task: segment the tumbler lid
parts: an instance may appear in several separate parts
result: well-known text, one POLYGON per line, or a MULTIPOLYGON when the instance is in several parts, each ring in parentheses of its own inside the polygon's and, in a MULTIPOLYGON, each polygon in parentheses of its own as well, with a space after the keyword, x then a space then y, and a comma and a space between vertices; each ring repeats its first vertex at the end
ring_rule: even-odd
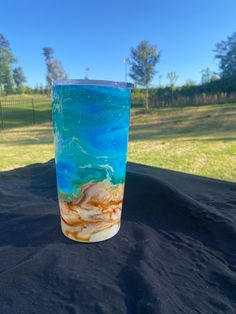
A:
POLYGON ((120 88, 133 88, 134 86, 134 84, 126 82, 119 82, 113 81, 99 80, 81 79, 66 79, 64 80, 56 80, 53 82, 53 86, 60 85, 89 85, 104 86, 108 86, 120 88))

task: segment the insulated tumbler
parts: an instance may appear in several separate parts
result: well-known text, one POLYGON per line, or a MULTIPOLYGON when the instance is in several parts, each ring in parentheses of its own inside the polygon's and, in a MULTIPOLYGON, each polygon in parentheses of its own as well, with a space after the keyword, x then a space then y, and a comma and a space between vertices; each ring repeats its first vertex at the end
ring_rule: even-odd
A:
POLYGON ((108 81, 78 80, 63 80, 54 82, 52 93, 52 112, 57 183, 62 233, 71 239, 82 242, 95 242, 105 240, 112 237, 119 231, 124 190, 130 111, 130 97, 132 84, 126 83, 120 83, 108 81))

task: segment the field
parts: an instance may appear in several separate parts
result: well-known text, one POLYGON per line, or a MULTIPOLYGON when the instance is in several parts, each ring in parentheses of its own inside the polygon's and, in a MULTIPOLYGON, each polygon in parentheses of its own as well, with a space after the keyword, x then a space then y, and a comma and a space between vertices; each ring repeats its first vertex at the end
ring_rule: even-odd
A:
MULTIPOLYGON (((128 160, 131 161, 179 171, 231 181, 235 181, 236 177, 236 104, 221 104, 217 105, 186 107, 163 108, 151 109, 150 113, 145 113, 142 109, 138 108, 132 109, 128 160)), ((23 108, 24 115, 19 111, 18 119, 13 123, 10 115, 5 121, 7 128, 0 132, 0 148, 1 152, 0 159, 0 170, 7 170, 33 163, 46 161, 53 157, 53 142, 50 119, 50 108, 49 104, 45 102, 38 106, 35 115, 35 126, 28 119, 28 125, 23 121, 28 114, 31 118, 30 108, 23 108)))

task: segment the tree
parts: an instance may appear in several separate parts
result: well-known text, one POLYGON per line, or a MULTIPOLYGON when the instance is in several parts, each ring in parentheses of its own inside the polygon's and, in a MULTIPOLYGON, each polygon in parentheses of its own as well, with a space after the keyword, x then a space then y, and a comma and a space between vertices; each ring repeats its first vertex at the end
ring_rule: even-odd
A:
POLYGON ((195 81, 191 79, 187 79, 184 85, 184 86, 189 87, 195 86, 196 84, 196 82, 195 81))
POLYGON ((2 73, 1 77, 2 81, 1 83, 3 87, 3 90, 8 94, 9 94, 13 93, 14 89, 14 84, 12 74, 12 70, 7 61, 2 61, 4 60, 0 61, 0 72, 2 73))
POLYGON ((0 33, 0 49, 6 48, 9 49, 9 41, 3 36, 4 35, 0 33))
POLYGON ((206 84, 206 83, 210 82, 211 70, 208 68, 204 69, 202 69, 200 70, 201 76, 201 82, 202 84, 206 84))
POLYGON ((48 87, 51 87, 54 80, 66 79, 67 77, 67 76, 62 66, 60 61, 54 58, 53 53, 54 55, 54 51, 52 48, 48 47, 44 47, 43 50, 43 54, 45 58, 45 62, 47 67, 47 72, 46 79, 48 87))
POLYGON ((216 53, 215 58, 219 60, 219 66, 221 73, 221 77, 227 79, 236 78, 236 32, 235 32, 230 36, 228 36, 226 40, 222 40, 222 41, 216 44, 216 47, 214 51, 216 53))
POLYGON ((173 93, 176 81, 177 81, 179 77, 176 72, 172 71, 172 72, 167 73, 167 78, 169 79, 171 90, 171 99, 173 105, 173 103, 174 97, 172 96, 174 96, 173 93))
POLYGON ((200 69, 201 75, 201 82, 202 84, 206 84, 216 80, 220 78, 212 71, 211 70, 210 68, 206 68, 201 70, 200 69))
POLYGON ((44 93, 44 88, 42 84, 40 84, 39 88, 39 92, 42 96, 44 93))
POLYGON ((14 67, 13 74, 13 78, 19 92, 19 87, 24 85, 23 84, 26 82, 26 78, 23 71, 22 67, 16 67, 15 69, 14 67))
POLYGON ((176 85, 175 84, 179 77, 176 72, 172 71, 172 72, 167 73, 167 79, 169 80, 171 88, 172 88, 176 85))
POLYGON ((40 91, 39 87, 39 86, 40 85, 36 84, 33 90, 34 94, 39 94, 39 89, 40 91))
POLYGON ((159 87, 161 87, 161 84, 162 74, 160 74, 158 75, 159 81, 159 87))
POLYGON ((131 52, 130 71, 129 75, 136 83, 146 88, 145 107, 148 111, 149 106, 148 99, 148 89, 151 82, 156 72, 155 67, 158 62, 160 58, 160 54, 157 50, 157 47, 154 45, 150 45, 146 40, 142 40, 136 48, 131 48, 131 52))
POLYGON ((0 35, 0 83, 1 89, 3 89, 6 93, 10 93, 13 92, 14 88, 13 75, 12 70, 12 66, 11 68, 12 63, 16 62, 16 60, 11 52, 8 40, 1 34, 0 35))

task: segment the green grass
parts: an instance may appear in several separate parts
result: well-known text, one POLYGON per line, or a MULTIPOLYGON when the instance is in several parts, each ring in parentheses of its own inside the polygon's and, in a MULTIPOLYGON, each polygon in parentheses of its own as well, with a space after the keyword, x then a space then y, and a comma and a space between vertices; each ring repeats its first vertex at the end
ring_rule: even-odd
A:
POLYGON ((16 95, 12 94, 14 95, 10 95, 4 96, 0 95, 0 100, 11 100, 16 99, 14 100, 30 99, 34 98, 34 99, 38 98, 36 99, 43 99, 47 98, 47 99, 51 96, 49 95, 33 94, 29 95, 31 94, 14 94, 16 95))
MULTIPOLYGON (((136 162, 155 166, 189 173, 232 181, 236 180, 236 104, 223 104, 217 105, 186 107, 153 109, 147 114, 141 109, 132 109, 128 160, 136 162)), ((6 170, 37 162, 44 162, 53 157, 53 142, 50 119, 50 107, 46 104, 40 108, 38 119, 40 123, 34 126, 30 125, 20 127, 16 127, 12 124, 9 129, 0 132, 1 141, 0 148, 1 152, 0 161, 0 170, 6 170)))
POLYGON ((15 98, 9 96, 2 98, 0 98, 2 111, 3 122, 4 128, 8 129, 17 127, 24 126, 32 125, 33 121, 37 124, 40 124, 46 121, 50 121, 51 117, 51 109, 49 101, 50 101, 48 97, 44 97, 30 98, 25 97, 19 98, 15 98))

